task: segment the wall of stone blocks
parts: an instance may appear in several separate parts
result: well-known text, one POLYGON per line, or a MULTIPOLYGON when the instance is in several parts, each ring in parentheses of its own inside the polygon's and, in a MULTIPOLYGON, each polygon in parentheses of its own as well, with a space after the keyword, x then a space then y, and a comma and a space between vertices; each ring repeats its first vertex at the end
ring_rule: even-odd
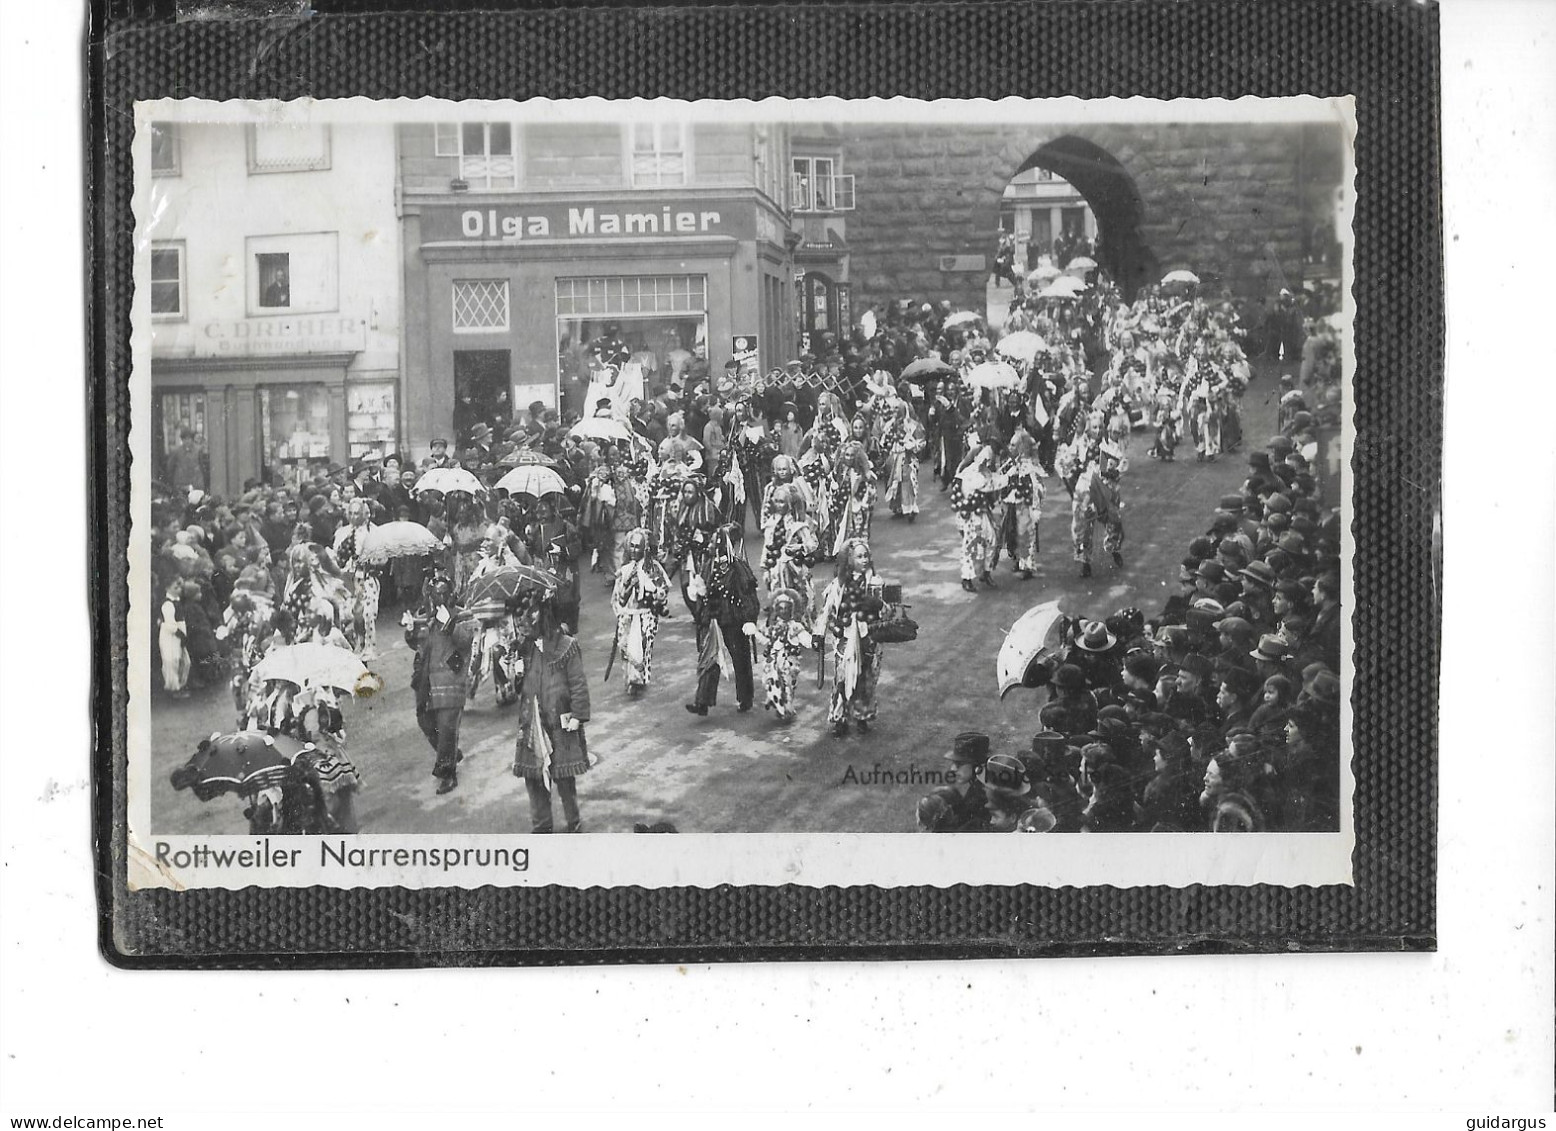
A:
MULTIPOLYGON (((959 308, 981 309, 986 273, 940 271, 941 256, 992 254, 997 238, 999 200, 1007 182, 1042 147, 1060 138, 1079 138, 1100 148, 1125 170, 1139 195, 1139 235, 1160 271, 1183 267, 1220 277, 1236 296, 1271 297, 1283 286, 1300 280, 1304 193, 1313 175, 1332 176, 1339 162, 1314 158, 1312 128, 1293 124, 1074 124, 1030 128, 976 125, 854 126, 843 133, 844 169, 856 176, 857 211, 850 215, 848 231, 856 312, 901 296, 932 301, 948 298, 959 308)), ((1327 145, 1339 145, 1338 129, 1325 135, 1327 145)))

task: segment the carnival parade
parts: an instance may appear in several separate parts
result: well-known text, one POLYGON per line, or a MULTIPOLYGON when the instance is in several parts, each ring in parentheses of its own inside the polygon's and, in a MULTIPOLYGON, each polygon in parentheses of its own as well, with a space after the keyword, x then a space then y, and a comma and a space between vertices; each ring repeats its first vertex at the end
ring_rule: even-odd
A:
POLYGON ((1250 331, 1234 301, 1182 268, 1126 298, 1084 247, 1062 249, 1014 284, 1002 319, 935 301, 902 300, 865 311, 847 336, 814 336, 806 353, 764 374, 738 359, 717 373, 698 355, 674 369, 646 369, 613 326, 587 343, 590 382, 581 413, 534 402, 433 442, 424 458, 374 452, 293 483, 251 481, 232 498, 209 492, 197 436, 185 435, 153 489, 152 622, 160 799, 199 829, 261 833, 750 831, 1143 832, 1335 830, 1341 814, 1341 395, 1340 338, 1327 310, 1293 307, 1295 327, 1250 331))

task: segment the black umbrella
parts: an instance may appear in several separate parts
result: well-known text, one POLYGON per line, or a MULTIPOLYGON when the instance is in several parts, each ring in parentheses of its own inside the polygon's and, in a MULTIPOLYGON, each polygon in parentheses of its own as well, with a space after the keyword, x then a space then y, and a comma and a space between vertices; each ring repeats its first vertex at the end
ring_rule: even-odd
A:
POLYGON ((915 383, 925 383, 935 380, 940 380, 956 376, 957 371, 947 363, 936 357, 918 358, 905 367, 900 375, 900 379, 915 383))

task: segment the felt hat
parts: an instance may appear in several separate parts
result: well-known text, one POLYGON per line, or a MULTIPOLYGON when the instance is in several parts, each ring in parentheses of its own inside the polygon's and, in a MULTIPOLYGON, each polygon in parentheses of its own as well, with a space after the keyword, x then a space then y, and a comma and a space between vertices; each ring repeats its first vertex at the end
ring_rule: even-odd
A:
POLYGON ((1189 653, 1183 660, 1180 666, 1180 670, 1187 671, 1202 678, 1209 677, 1212 673, 1213 667, 1211 661, 1206 657, 1197 653, 1189 653))
POLYGON ((1258 646, 1249 653, 1253 658, 1279 664, 1287 658, 1287 646, 1284 640, 1276 634, 1265 634, 1260 637, 1258 646))
POLYGON ((953 740, 952 748, 944 757, 947 761, 957 764, 983 765, 989 759, 990 739, 986 733, 968 731, 957 734, 953 740))
POLYGON ((1277 543, 1279 549, 1289 554, 1301 554, 1305 552, 1305 539, 1294 530, 1289 530, 1279 536, 1277 543))
POLYGON ((1233 666, 1227 666, 1222 669, 1219 675, 1219 681, 1227 686, 1233 694, 1240 697, 1249 695, 1262 685, 1262 681, 1252 672, 1245 668, 1233 666))
POLYGON ((1090 652, 1105 652, 1117 645, 1117 638, 1109 631, 1104 623, 1093 621, 1086 624, 1076 644, 1083 650, 1090 652))
POLYGON ((1200 562, 1196 568, 1196 572, 1199 577, 1211 583, 1219 582, 1225 578, 1226 574, 1225 568, 1221 564, 1209 559, 1200 562))
POLYGON ((477 423, 472 427, 470 435, 470 442, 473 444, 481 443, 489 439, 492 433, 490 426, 484 423, 477 423))
POLYGON ((1293 451, 1296 446, 1290 436, 1278 435, 1271 438, 1266 446, 1273 454, 1283 459, 1293 451))
POLYGON ((1066 747, 1066 736, 1057 731, 1049 730, 1043 730, 1035 733, 1030 743, 1032 753, 1040 757, 1053 757, 1062 755, 1066 747))
POLYGON ((1267 590, 1273 589, 1278 579, 1274 570, 1265 562, 1256 560, 1247 564, 1238 574, 1245 581, 1267 590))
POLYGON ((438 437, 431 440, 430 447, 435 448, 442 447, 446 449, 449 445, 449 441, 445 438, 438 437))
POLYGON ((1328 705, 1338 705, 1340 698, 1340 684, 1338 676, 1334 673, 1326 670, 1319 673, 1310 682, 1311 696, 1314 701, 1328 705))
POLYGON ((1220 632, 1230 637, 1237 642, 1252 645, 1256 639, 1255 627, 1247 620, 1239 616, 1228 616, 1215 623, 1220 632))
POLYGON ((1025 796, 1031 792, 1031 783, 1027 780, 1025 769, 1017 757, 1008 753, 997 753, 988 757, 984 765, 984 780, 986 788, 995 789, 1014 796, 1025 796))
POLYGON ((1241 514, 1246 506, 1243 498, 1240 494, 1226 494, 1220 499, 1219 509, 1241 514))

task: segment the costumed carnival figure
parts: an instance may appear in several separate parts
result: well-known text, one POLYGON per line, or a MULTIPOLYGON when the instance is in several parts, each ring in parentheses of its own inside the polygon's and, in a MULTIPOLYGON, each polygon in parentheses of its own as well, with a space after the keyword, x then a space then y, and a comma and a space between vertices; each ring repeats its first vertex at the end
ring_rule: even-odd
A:
POLYGON ((660 619, 666 613, 670 580, 663 567, 648 554, 649 538, 644 530, 633 530, 625 536, 623 548, 624 559, 617 571, 611 599, 613 613, 616 619, 616 644, 624 664, 628 694, 638 697, 651 683, 653 651, 660 619))

